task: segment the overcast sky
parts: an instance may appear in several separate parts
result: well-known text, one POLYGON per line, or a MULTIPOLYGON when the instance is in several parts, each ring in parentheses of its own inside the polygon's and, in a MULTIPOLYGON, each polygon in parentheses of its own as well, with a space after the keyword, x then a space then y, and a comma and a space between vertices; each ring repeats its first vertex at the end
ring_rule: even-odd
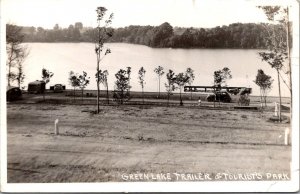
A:
POLYGON ((212 27, 226 25, 237 22, 245 23, 250 22, 266 22, 266 18, 262 11, 258 9, 253 1, 249 0, 4 0, 3 4, 5 13, 6 21, 18 25, 51 28, 57 23, 62 27, 66 27, 77 22, 82 22, 84 26, 96 26, 96 7, 103 6, 107 8, 109 13, 113 12, 115 16, 113 22, 113 27, 121 27, 131 25, 159 25, 164 22, 169 22, 172 26, 189 27, 212 27))

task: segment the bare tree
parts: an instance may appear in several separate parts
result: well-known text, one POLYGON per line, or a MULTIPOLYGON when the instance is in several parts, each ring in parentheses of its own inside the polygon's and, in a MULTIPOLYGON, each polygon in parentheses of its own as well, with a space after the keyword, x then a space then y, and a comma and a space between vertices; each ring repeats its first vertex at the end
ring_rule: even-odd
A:
MULTIPOLYGON (((100 67, 100 63, 103 58, 103 56, 101 59, 101 54, 104 48, 104 42, 109 38, 112 36, 113 32, 111 28, 108 28, 111 23, 112 23, 113 15, 114 14, 110 14, 110 16, 104 21, 104 25, 102 26, 101 27, 101 22, 106 14, 107 9, 104 7, 97 7, 96 11, 97 13, 97 35, 95 45, 95 50, 97 57, 97 64, 96 75, 99 75, 100 67)), ((98 78, 96 78, 97 82, 97 113, 101 112, 100 111, 100 85, 100 79, 98 78)), ((104 54, 104 56, 112 52, 111 51, 109 48, 108 48, 106 48, 104 54)))

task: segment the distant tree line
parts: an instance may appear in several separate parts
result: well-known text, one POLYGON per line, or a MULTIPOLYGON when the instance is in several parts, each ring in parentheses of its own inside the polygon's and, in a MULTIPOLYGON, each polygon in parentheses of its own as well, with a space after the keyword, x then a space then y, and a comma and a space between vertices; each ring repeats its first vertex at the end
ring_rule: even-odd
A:
MULTIPOLYGON (((131 26, 113 29, 114 32, 109 42, 120 42, 138 44, 160 48, 225 48, 243 48, 248 49, 257 48, 267 48, 267 38, 268 30, 276 28, 280 29, 280 26, 269 24, 260 24, 248 23, 244 24, 240 23, 234 23, 227 26, 218 26, 214 28, 191 28, 173 27, 168 23, 166 22, 158 26, 131 26)), ((51 29, 45 29, 41 27, 23 27, 24 39, 25 42, 94 42, 97 38, 97 28, 92 28, 84 27, 80 21, 66 28, 62 28, 57 24, 51 29)))

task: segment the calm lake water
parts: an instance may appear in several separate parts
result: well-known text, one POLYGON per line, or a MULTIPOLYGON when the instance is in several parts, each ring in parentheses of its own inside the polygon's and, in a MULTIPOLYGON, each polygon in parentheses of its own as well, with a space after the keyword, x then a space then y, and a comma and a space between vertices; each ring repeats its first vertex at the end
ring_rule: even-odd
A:
MULTIPOLYGON (((145 91, 158 91, 158 76, 154 73, 154 69, 159 65, 164 67, 166 73, 170 68, 177 73, 183 72, 190 66, 195 72, 195 79, 192 85, 213 85, 213 72, 224 67, 229 67, 232 72, 233 78, 227 82, 229 86, 244 86, 253 88, 253 95, 259 95, 259 88, 253 83, 258 69, 263 69, 267 75, 271 75, 274 80, 273 84, 273 88, 269 95, 278 96, 277 77, 276 71, 270 67, 267 63, 261 61, 258 54, 259 50, 229 49, 179 49, 157 48, 151 48, 146 46, 121 43, 112 43, 104 45, 111 49, 112 53, 106 56, 102 61, 100 65, 100 69, 107 69, 109 73, 108 81, 110 90, 114 88, 115 74, 120 68, 132 67, 131 81, 132 91, 140 91, 141 87, 138 83, 138 69, 143 66, 146 70, 145 81, 146 79, 145 91)), ((87 72, 91 79, 88 89, 96 89, 95 73, 96 71, 96 56, 94 50, 94 44, 90 43, 26 43, 30 50, 30 54, 26 60, 24 69, 26 76, 24 84, 25 86, 30 82, 41 78, 41 71, 43 67, 52 71, 54 75, 47 87, 57 83, 63 83, 69 88, 71 87, 68 82, 68 75, 71 70, 78 73, 87 72)), ((161 91, 165 91, 166 74, 161 78, 161 91)), ((287 97, 289 93, 282 82, 283 94, 287 97)), ((100 88, 104 89, 102 84, 100 88)))

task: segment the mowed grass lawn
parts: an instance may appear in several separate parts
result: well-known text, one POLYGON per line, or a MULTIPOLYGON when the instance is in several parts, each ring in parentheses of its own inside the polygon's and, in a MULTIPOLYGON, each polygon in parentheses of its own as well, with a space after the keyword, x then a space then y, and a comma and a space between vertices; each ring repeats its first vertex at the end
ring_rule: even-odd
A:
POLYGON ((124 181, 121 174, 140 173, 197 173, 202 172, 213 174, 225 172, 236 173, 290 173, 291 147, 284 145, 284 130, 291 126, 287 123, 274 123, 267 120, 272 116, 273 112, 264 112, 240 110, 212 110, 203 108, 179 107, 152 107, 130 106, 101 106, 101 111, 99 115, 90 113, 96 106, 33 104, 7 104, 8 166, 8 182, 89 182, 124 181), (59 125, 60 135, 54 135, 54 120, 59 118, 59 125))

